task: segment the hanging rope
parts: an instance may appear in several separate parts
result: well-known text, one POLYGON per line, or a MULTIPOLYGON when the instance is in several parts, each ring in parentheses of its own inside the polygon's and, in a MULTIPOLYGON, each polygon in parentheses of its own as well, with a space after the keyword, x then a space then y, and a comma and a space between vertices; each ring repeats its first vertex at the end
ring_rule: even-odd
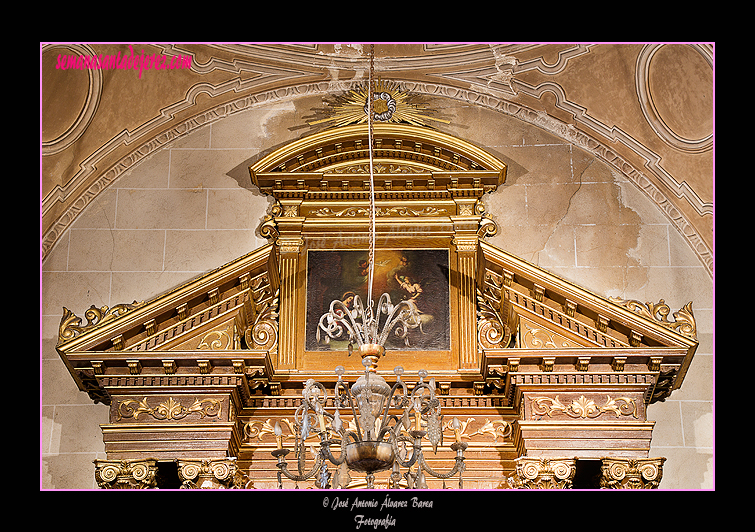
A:
MULTIPOLYGON (((369 316, 374 318, 376 309, 373 310, 373 301, 372 296, 375 253, 375 203, 374 180, 373 157, 373 85, 374 63, 374 44, 370 44, 370 62, 368 96, 368 135, 369 157, 370 189, 370 223, 369 246, 368 269, 368 298, 367 303, 369 316)), ((377 339, 371 338, 367 340, 373 344, 377 339)))

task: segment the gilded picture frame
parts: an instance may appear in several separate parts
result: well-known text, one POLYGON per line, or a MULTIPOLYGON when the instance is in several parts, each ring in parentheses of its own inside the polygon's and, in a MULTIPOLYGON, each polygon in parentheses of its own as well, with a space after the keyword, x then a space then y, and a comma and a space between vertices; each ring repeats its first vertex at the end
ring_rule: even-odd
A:
MULTIPOLYGON (((393 305, 404 299, 411 299, 420 311, 421 325, 402 338, 391 332, 385 345, 387 351, 447 351, 451 349, 450 292, 450 263, 449 250, 441 248, 425 249, 378 249, 375 253, 372 299, 377 302, 383 294, 388 294, 393 305)), ((306 306, 305 351, 342 351, 348 348, 348 337, 333 339, 324 334, 318 334, 318 324, 321 317, 328 311, 333 300, 343 301, 350 309, 356 295, 366 306, 368 294, 368 250, 308 250, 306 270, 306 306)))

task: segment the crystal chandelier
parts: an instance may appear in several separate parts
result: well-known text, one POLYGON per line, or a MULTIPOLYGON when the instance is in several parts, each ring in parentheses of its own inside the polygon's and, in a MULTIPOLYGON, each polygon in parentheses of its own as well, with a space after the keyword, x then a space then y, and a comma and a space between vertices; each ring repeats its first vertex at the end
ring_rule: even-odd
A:
POLYGON ((278 448, 271 453, 277 458, 278 484, 282 489, 282 475, 297 482, 317 476, 316 485, 321 488, 345 488, 350 478, 348 471, 366 473, 367 488, 374 488, 374 473, 390 469, 389 488, 397 488, 403 476, 409 489, 427 488, 426 474, 445 480, 459 473, 459 488, 463 487, 464 452, 468 445, 460 440, 460 424, 456 418, 449 424, 455 434, 455 442, 449 447, 456 452, 454 467, 447 473, 436 472, 426 463, 422 449, 422 439, 426 437, 435 452, 442 443, 443 422, 439 400, 436 396, 434 378, 425 383, 428 373, 424 370, 418 371, 419 381, 410 389, 401 377, 405 370, 399 366, 394 369, 397 381, 392 387, 377 372, 378 361, 385 353, 385 343, 391 333, 408 344, 408 332, 421 327, 420 313, 413 300, 404 300, 394 305, 387 293, 382 294, 376 306, 372 297, 375 242, 375 213, 372 122, 374 118, 373 99, 374 45, 371 45, 367 110, 370 180, 370 216, 367 306, 355 295, 352 309, 339 299, 332 302, 328 312, 321 317, 318 324, 318 339, 321 332, 329 338, 346 338, 349 342, 349 355, 357 344, 365 371, 351 387, 343 380, 344 366, 338 366, 335 371, 338 378, 330 401, 324 385, 310 378, 302 390, 302 402, 296 412, 293 425, 297 463, 297 473, 290 472, 285 457, 291 450, 283 448, 281 425, 276 422, 274 430, 278 448), (307 470, 305 440, 312 435, 319 435, 319 450, 311 449, 315 463, 307 470), (341 418, 341 410, 352 416, 347 426, 341 418), (341 447, 336 457, 331 449, 335 446, 341 447), (327 463, 338 467, 332 475, 327 463), (402 476, 401 467, 408 469, 402 476))

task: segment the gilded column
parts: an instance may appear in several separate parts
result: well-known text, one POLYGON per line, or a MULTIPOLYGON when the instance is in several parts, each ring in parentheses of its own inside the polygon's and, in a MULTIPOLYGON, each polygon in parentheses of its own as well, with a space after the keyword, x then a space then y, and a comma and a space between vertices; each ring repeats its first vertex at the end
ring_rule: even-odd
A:
POLYGON ((303 242, 301 238, 289 239, 278 239, 280 254, 280 287, 281 292, 280 303, 279 326, 278 369, 293 369, 296 364, 296 317, 297 313, 296 288, 297 275, 299 264, 299 252, 303 242))
POLYGON ((475 253, 478 239, 465 239, 461 240, 457 238, 455 242, 458 256, 459 302, 459 369, 478 369, 479 366, 477 352, 476 318, 476 258, 475 253))
POLYGON ((296 299, 296 290, 299 262, 299 255, 304 242, 302 236, 302 225, 305 219, 300 216, 301 205, 307 189, 303 182, 297 182, 297 190, 287 191, 280 196, 278 204, 272 208, 278 235, 276 239, 279 255, 280 288, 279 319, 278 369, 286 370, 296 368, 297 333, 296 325, 298 309, 298 303, 296 299))

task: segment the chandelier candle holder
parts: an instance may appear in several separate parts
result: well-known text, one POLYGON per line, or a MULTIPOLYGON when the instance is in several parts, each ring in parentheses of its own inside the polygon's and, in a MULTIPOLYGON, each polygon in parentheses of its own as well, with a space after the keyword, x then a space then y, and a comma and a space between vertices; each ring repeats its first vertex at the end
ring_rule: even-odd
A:
POLYGON ((320 488, 345 488, 349 481, 348 470, 366 473, 367 489, 374 488, 375 473, 391 469, 388 488, 398 488, 403 476, 409 489, 427 489, 426 474, 445 480, 459 474, 459 488, 463 488, 464 454, 467 444, 460 439, 460 424, 455 417, 450 425, 455 434, 455 442, 449 447, 456 452, 454 467, 447 473, 436 472, 427 464, 422 449, 422 440, 426 437, 435 452, 442 443, 443 429, 440 402, 436 396, 434 379, 424 382, 428 374, 425 370, 418 371, 419 381, 411 391, 401 377, 404 371, 400 365, 393 370, 398 380, 392 387, 374 369, 383 346, 373 344, 362 350, 365 371, 351 387, 343 380, 344 368, 339 365, 335 370, 338 379, 335 385, 331 403, 332 413, 328 409, 329 398, 324 386, 312 378, 307 381, 302 392, 302 402, 295 414, 294 423, 297 473, 290 472, 285 458, 291 450, 283 448, 281 425, 276 422, 274 430, 278 448, 271 453, 277 458, 279 488, 282 488, 282 476, 298 482, 319 475, 315 485, 320 488), (319 452, 310 447, 315 463, 306 471, 307 438, 314 434, 319 436, 319 452), (343 409, 352 415, 351 423, 347 426, 340 417, 343 409), (335 476, 330 473, 328 463, 340 468, 335 476), (341 448, 336 457, 332 450, 333 445, 341 448), (400 468, 409 468, 402 476, 400 468))

